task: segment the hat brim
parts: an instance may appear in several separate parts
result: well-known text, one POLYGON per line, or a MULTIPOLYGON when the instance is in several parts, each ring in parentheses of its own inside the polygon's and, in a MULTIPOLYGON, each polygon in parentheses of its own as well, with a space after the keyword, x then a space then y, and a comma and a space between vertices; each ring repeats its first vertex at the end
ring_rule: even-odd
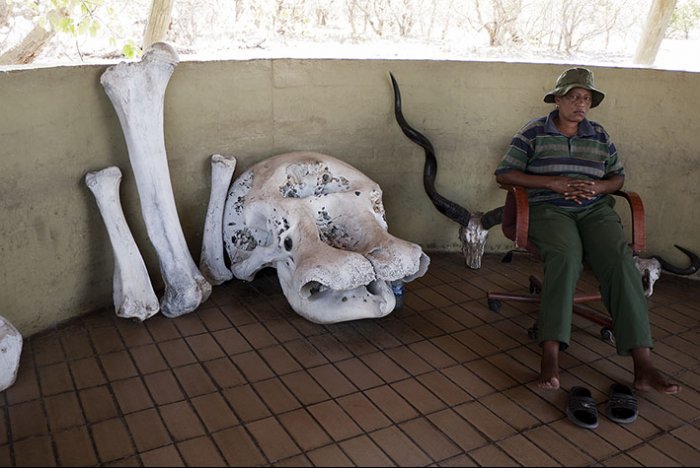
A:
POLYGON ((555 96, 563 96, 567 94, 570 90, 577 87, 590 90, 592 93, 592 99, 591 108, 597 107, 601 103, 605 96, 603 92, 591 87, 581 84, 574 83, 563 87, 556 88, 548 93, 544 97, 544 102, 549 103, 555 103, 555 96))

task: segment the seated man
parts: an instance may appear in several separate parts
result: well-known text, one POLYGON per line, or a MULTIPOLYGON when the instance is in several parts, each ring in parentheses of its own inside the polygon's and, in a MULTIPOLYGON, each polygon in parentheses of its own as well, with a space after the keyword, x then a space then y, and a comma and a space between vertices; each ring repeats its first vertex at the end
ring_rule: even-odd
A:
POLYGON ((546 116, 531 120, 516 134, 495 173, 498 184, 523 186, 528 189, 530 208, 529 240, 535 245, 544 263, 544 278, 538 322, 538 340, 542 348, 541 372, 538 386, 545 389, 559 389, 558 352, 568 347, 571 331, 573 298, 584 260, 589 265, 599 282, 603 301, 612 318, 617 351, 621 355, 631 355, 634 363, 634 387, 638 390, 654 390, 670 394, 680 392, 680 386, 666 380, 654 366, 651 357, 652 342, 647 305, 639 272, 636 268, 610 194, 621 188, 624 181, 624 171, 614 145, 602 125, 585 118, 589 109, 598 106, 604 98, 604 93, 595 88, 592 72, 584 68, 572 68, 561 74, 554 89, 544 97, 544 102, 556 104, 556 109, 546 116))

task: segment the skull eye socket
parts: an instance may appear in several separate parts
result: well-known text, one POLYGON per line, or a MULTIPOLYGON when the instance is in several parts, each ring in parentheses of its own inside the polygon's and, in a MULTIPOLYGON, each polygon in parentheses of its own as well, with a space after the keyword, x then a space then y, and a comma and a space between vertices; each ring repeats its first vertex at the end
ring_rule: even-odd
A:
POLYGON ((284 242, 283 242, 285 250, 289 252, 290 251, 291 251, 293 246, 293 242, 291 238, 287 237, 288 238, 285 238, 284 242))
POLYGON ((309 300, 313 300, 328 296, 327 295, 326 292, 331 290, 325 285, 317 281, 310 281, 303 286, 300 291, 303 297, 307 298, 309 300))

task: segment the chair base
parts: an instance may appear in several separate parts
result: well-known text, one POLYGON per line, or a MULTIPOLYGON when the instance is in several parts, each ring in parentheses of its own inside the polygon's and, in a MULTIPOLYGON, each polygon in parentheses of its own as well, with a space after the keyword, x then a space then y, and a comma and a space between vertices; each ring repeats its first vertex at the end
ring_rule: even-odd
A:
MULTIPOLYGON (((600 294, 576 294, 574 298, 573 313, 602 327, 600 333, 602 340, 614 345, 614 339, 612 329, 612 319, 607 315, 602 313, 595 309, 584 304, 588 302, 599 302, 601 298, 600 294)), ((501 292, 487 292, 488 308, 497 313, 502 305, 501 301, 510 301, 540 304, 540 298, 539 294, 542 289, 542 281, 537 276, 530 276, 530 295, 501 292)), ((536 339, 537 333, 537 323, 528 330, 528 336, 532 339, 536 339)))

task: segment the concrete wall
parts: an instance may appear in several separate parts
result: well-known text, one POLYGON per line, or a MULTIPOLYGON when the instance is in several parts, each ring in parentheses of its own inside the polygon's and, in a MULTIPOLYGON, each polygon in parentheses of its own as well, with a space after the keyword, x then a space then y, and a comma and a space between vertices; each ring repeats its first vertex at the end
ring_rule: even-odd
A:
MULTIPOLYGON (((424 249, 459 250, 458 225, 437 212, 422 189, 423 151, 403 136, 394 119, 390 70, 400 83, 406 119, 431 139, 438 155, 437 191, 476 212, 502 205, 503 193, 496 187, 492 174, 513 133, 530 118, 546 114, 552 108, 541 100, 565 65, 462 62, 355 60, 254 60, 221 62, 184 62, 177 67, 166 93, 165 136, 178 213, 194 259, 199 260, 203 222, 208 201, 211 153, 233 154, 239 159, 236 173, 275 153, 305 149, 325 152, 351 163, 381 185, 391 233, 422 245, 424 249)), ((8 71, 0 75, 0 313, 28 336, 67 319, 112 304, 113 253, 93 197, 84 184, 84 173, 116 164, 124 173, 120 194, 125 214, 148 265, 156 289, 162 285, 155 255, 146 235, 134 181, 118 119, 98 81, 105 65, 8 71)), ((699 186, 700 130, 696 116, 700 105, 700 74, 651 70, 594 67, 599 87, 609 96, 589 117, 604 124, 615 140, 627 169, 627 188, 641 193, 646 205, 648 246, 646 255, 659 254, 684 266, 688 260, 673 248, 674 242, 700 253, 699 186)), ((496 227, 488 240, 487 251, 504 251, 512 246, 496 227)))

